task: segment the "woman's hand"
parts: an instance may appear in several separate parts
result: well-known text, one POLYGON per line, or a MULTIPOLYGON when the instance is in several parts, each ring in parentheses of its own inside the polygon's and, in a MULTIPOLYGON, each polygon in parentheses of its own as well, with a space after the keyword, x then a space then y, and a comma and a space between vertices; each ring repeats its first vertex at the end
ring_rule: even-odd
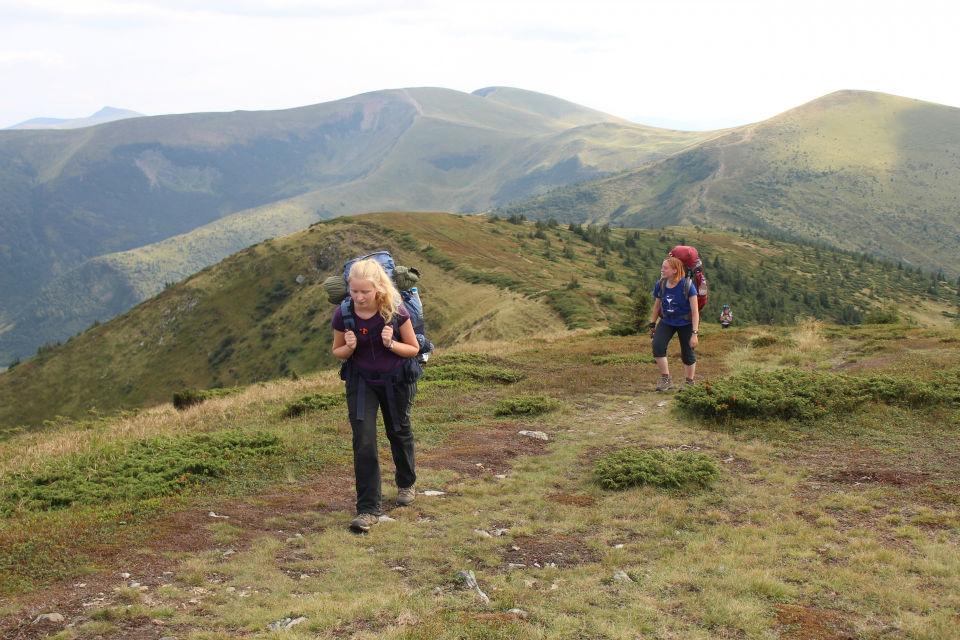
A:
POLYGON ((351 350, 355 350, 357 345, 357 339, 356 334, 352 331, 344 331, 344 339, 345 343, 351 350))
POLYGON ((692 349, 697 347, 699 342, 699 338, 697 334, 693 334, 690 339, 689 343, 692 349))
POLYGON ((389 347, 390 342, 393 340, 394 332, 392 325, 385 325, 381 333, 381 338, 384 346, 389 347))

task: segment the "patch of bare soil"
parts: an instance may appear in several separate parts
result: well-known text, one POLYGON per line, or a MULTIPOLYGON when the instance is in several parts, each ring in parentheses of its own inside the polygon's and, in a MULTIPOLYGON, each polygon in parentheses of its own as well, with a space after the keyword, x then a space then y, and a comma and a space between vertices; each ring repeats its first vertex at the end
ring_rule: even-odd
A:
POLYGON ((452 470, 468 476, 481 476, 487 474, 504 474, 511 468, 510 461, 514 458, 525 455, 536 455, 544 452, 549 442, 518 435, 518 431, 529 427, 510 421, 495 424, 487 428, 456 435, 450 443, 422 455, 418 457, 418 465, 428 468, 452 470))
POLYGON ((569 506, 586 507, 593 506, 596 502, 596 498, 590 495, 580 494, 554 493, 546 496, 547 499, 557 503, 569 506))
POLYGON ((851 627, 838 612, 795 605, 783 605, 776 605, 776 621, 783 628, 780 637, 784 640, 856 640, 856 635, 851 631, 851 627))
POLYGON ((558 536, 537 537, 531 536, 518 536, 513 540, 511 545, 505 548, 502 556, 504 563, 536 568, 551 567, 569 567, 599 561, 600 557, 595 551, 583 543, 582 539, 572 536, 558 536))

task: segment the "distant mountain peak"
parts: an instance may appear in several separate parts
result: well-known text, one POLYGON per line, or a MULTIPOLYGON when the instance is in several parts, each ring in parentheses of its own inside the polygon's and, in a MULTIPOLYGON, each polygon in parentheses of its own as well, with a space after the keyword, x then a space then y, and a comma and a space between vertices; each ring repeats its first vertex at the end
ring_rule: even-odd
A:
POLYGON ((7 129, 72 129, 86 127, 113 121, 144 116, 145 114, 126 109, 105 106, 90 116, 72 119, 43 117, 33 118, 11 126, 7 129))

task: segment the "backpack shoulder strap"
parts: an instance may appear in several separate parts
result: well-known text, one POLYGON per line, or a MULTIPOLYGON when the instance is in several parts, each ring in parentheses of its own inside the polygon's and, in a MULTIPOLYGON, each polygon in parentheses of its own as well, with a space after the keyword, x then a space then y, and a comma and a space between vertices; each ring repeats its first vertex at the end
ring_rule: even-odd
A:
POLYGON ((353 307, 352 300, 347 296, 340 304, 341 315, 344 323, 345 329, 351 331, 356 332, 356 324, 353 313, 353 307))

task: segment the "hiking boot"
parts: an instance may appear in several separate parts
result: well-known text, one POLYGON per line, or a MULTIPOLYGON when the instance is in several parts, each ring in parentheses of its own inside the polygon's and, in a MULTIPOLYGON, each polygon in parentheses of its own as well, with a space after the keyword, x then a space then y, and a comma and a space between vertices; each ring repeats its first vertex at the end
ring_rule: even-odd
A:
POLYGON ((672 378, 668 375, 661 375, 657 383, 656 388, 656 392, 664 392, 672 389, 672 378))
POLYGON ((350 523, 350 529, 356 532, 367 533, 371 527, 379 521, 379 517, 377 515, 369 513, 360 513, 350 523))
POLYGON ((685 381, 685 387, 691 387, 696 385, 696 383, 694 379, 686 378, 685 381))
POLYGON ((413 502, 416 494, 415 485, 411 485, 410 487, 399 489, 396 501, 399 506, 407 506, 413 502))

